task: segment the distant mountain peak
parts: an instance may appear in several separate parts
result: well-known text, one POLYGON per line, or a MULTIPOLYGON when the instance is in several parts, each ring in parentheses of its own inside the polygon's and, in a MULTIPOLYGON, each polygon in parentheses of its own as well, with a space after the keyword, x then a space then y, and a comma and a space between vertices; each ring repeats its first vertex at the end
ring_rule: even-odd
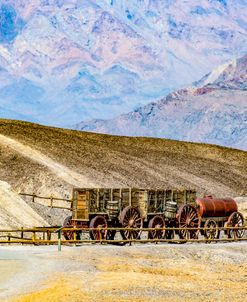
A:
MULTIPOLYGON (((28 120, 53 125, 68 126, 87 119, 103 119, 112 118, 120 114, 132 111, 183 87, 188 87, 196 80, 235 56, 241 56, 247 52, 246 1, 242 0, 234 1, 203 0, 193 1, 178 0, 170 1, 140 1, 120 0, 116 1, 42 0, 2 0, 0 6, 0 107, 0 117, 21 117, 26 116, 28 120), (20 84, 29 81, 31 87, 36 87, 42 94, 30 93, 25 89, 18 95, 20 84), (34 98, 30 109, 30 95, 34 98), (6 68, 4 74, 1 68, 6 68)), ((220 69, 204 79, 205 84, 218 79, 220 69)), ((242 86, 243 78, 234 76, 234 81, 228 81, 227 85, 242 86)), ((205 88, 195 92, 198 94, 205 93, 205 88)))
POLYGON ((216 68, 210 73, 203 77, 200 81, 196 82, 195 83, 196 88, 197 87, 217 85, 226 87, 226 85, 231 85, 235 84, 236 89, 236 85, 240 85, 242 90, 246 86, 247 80, 247 54, 242 57, 237 59, 237 58, 233 59, 222 65, 216 68))
POLYGON ((81 130, 121 135, 144 136, 160 137, 174 139, 217 144, 247 150, 247 74, 247 55, 240 58, 235 59, 217 68, 197 82, 194 86, 178 90, 171 93, 166 97, 160 100, 138 108, 134 111, 109 120, 94 120, 77 124, 75 128, 81 130))

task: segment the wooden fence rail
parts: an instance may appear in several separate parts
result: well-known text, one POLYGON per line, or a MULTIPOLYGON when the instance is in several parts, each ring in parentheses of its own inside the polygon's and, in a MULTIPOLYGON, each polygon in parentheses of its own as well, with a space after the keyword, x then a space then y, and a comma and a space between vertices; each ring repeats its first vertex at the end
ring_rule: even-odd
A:
POLYGON ((41 196, 37 195, 34 193, 32 194, 28 193, 24 193, 20 192, 19 195, 23 196, 30 197, 32 198, 32 202, 36 202, 36 199, 40 199, 50 201, 50 203, 46 205, 47 207, 61 209, 70 210, 70 211, 72 210, 71 207, 73 200, 71 199, 66 199, 55 197, 54 195, 46 196, 41 196), (61 201, 66 202, 70 204, 70 207, 59 206, 53 203, 57 201, 61 201))
MULTIPOLYGON (((169 239, 162 238, 148 239, 126 239, 108 240, 101 237, 99 240, 83 239, 78 240, 76 237, 76 232, 80 232, 88 234, 91 231, 98 231, 100 235, 102 231, 106 230, 111 231, 111 230, 118 231, 124 230, 133 231, 139 231, 143 233, 151 231, 162 231, 171 230, 171 228, 144 228, 140 229, 130 228, 81 228, 47 227, 29 228, 25 229, 23 228, 12 230, 0 230, 0 244, 23 244, 46 245, 52 245, 57 244, 59 252, 62 245, 74 244, 87 244, 91 243, 110 244, 119 244, 146 243, 179 243, 194 242, 201 243, 222 242, 243 241, 247 241, 247 226, 242 227, 225 227, 217 228, 216 231, 235 230, 245 230, 245 235, 241 238, 225 238, 227 237, 208 239, 199 237, 196 239, 181 239, 177 238, 169 239), (68 240, 62 239, 62 233, 65 231, 74 232, 74 239, 68 240)), ((173 231, 182 231, 186 230, 188 231, 196 229, 193 228, 172 228, 173 231)), ((200 231, 213 230, 209 228, 198 228, 198 235, 200 231)))

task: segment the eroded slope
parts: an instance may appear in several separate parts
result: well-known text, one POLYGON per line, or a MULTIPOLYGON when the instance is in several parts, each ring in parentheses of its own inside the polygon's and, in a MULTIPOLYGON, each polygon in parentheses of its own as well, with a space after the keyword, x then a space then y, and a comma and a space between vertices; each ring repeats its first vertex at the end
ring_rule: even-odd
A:
POLYGON ((73 185, 54 170, 50 169, 45 161, 35 161, 33 157, 5 143, 7 137, 32 149, 52 161, 66 167, 65 172, 71 171, 82 176, 80 182, 74 185, 89 186, 118 186, 161 187, 194 187, 201 193, 208 193, 225 196, 236 196, 246 189, 247 177, 247 152, 211 145, 190 143, 159 139, 148 138, 122 137, 97 134, 47 127, 29 123, 6 120, 0 120, 0 133, 5 139, 0 142, 0 147, 2 151, 1 162, 2 168, 0 174, 1 179, 8 178, 8 182, 12 184, 15 188, 30 189, 30 187, 38 193, 47 193, 47 189, 64 196, 68 196, 73 185), (39 180, 37 185, 33 179, 39 180), (23 169, 19 166, 21 161, 23 169))

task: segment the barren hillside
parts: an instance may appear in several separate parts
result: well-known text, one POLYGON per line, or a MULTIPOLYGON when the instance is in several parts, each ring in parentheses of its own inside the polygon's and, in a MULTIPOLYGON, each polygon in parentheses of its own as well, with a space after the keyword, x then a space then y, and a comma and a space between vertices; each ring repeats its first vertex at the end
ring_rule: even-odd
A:
POLYGON ((10 227, 16 228, 21 227, 25 227, 44 226, 48 223, 40 216, 30 207, 24 201, 17 193, 13 192, 8 184, 0 180, 0 229, 7 229, 10 227))
POLYGON ((211 145, 190 143, 161 139, 112 136, 47 127, 31 123, 6 120, 0 120, 0 150, 1 154, 0 161, 0 179, 8 182, 16 190, 46 194, 51 193, 62 196, 69 196, 72 186, 129 186, 152 187, 188 187, 195 188, 201 193, 212 193, 218 195, 237 195, 246 190, 247 178, 247 152, 211 145))

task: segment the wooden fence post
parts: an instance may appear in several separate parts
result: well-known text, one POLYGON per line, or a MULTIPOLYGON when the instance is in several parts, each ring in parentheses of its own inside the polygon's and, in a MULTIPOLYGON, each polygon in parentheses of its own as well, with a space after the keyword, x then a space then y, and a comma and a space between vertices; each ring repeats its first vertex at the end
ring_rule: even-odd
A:
POLYGON ((47 230, 47 240, 50 241, 51 239, 51 234, 50 230, 47 230))
POLYGON ((58 251, 61 251, 61 230, 59 230, 58 233, 58 251))
POLYGON ((102 244, 102 231, 100 226, 99 228, 99 234, 100 244, 102 244))
POLYGON ((36 237, 36 233, 34 232, 33 231, 32 240, 33 244, 35 244, 36 237))
MULTIPOLYGON (((76 232, 77 231, 73 230, 73 240, 76 241, 77 237, 76 239, 77 235, 76 232)), ((75 230, 76 226, 75 224, 73 228, 74 228, 75 230)), ((74 246, 76 246, 76 244, 74 241, 74 246)))

